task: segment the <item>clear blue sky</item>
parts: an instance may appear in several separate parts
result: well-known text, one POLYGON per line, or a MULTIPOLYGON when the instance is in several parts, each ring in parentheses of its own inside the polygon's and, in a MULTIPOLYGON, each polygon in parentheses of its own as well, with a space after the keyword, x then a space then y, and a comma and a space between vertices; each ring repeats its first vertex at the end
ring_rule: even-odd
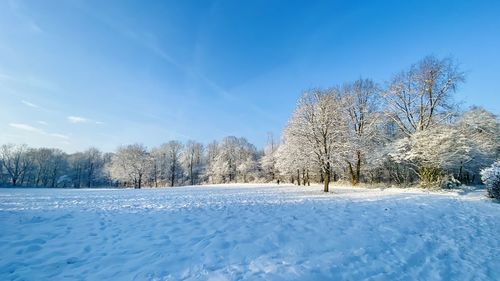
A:
POLYGON ((174 139, 195 139, 205 143, 229 135, 244 136, 259 147, 263 147, 268 131, 279 136, 302 90, 313 87, 326 87, 363 77, 371 78, 383 85, 392 75, 431 53, 439 57, 454 55, 467 73, 467 83, 460 88, 457 98, 467 105, 476 104, 500 114, 500 1, 249 1, 187 1, 33 1, 4 0, 0 5, 0 143, 12 142, 40 146, 60 147, 70 152, 93 146, 112 152, 118 145, 137 142, 152 146, 174 139))

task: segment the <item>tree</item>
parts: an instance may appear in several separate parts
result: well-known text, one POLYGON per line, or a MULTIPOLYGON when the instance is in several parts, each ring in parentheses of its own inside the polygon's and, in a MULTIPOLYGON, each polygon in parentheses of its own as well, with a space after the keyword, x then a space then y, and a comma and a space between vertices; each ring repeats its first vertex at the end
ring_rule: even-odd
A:
POLYGON ((213 141, 207 145, 205 157, 205 161, 206 165, 205 172, 204 176, 207 182, 213 183, 217 183, 222 181, 219 178, 220 173, 218 173, 217 168, 217 160, 219 153, 219 145, 217 141, 213 141))
POLYGON ((306 92, 299 100, 298 104, 291 118, 285 131, 286 138, 297 147, 301 147, 301 149, 312 154, 311 160, 316 162, 321 169, 324 181, 324 191, 328 193, 331 174, 333 166, 338 162, 339 157, 337 153, 339 150, 339 145, 344 142, 342 132, 346 131, 345 124, 342 120, 342 110, 344 102, 337 89, 333 88, 328 90, 314 90, 306 92))
POLYGON ((257 151, 254 145, 250 144, 245 138, 239 138, 232 136, 227 136, 220 143, 214 142, 207 146, 207 164, 206 175, 211 183, 225 183, 239 181, 239 180, 248 181, 250 176, 257 168, 257 151))
POLYGON ((418 131, 408 138, 402 138, 395 142, 395 150, 390 154, 396 162, 408 164, 418 176, 423 184, 428 184, 436 182, 440 180, 443 173, 451 171, 452 167, 457 167, 463 156, 463 152, 467 150, 467 143, 463 137, 458 132, 454 126, 448 125, 441 125, 422 131, 418 131))
POLYGON ((457 166, 459 169, 457 177, 462 183, 471 183, 479 178, 479 173, 481 169, 490 165, 500 157, 500 124, 496 115, 480 107, 473 107, 467 111, 458 119, 457 125, 457 130, 466 144, 467 149, 462 152, 462 156, 457 166))
MULTIPOLYGON (((319 162, 313 160, 314 155, 309 148, 304 147, 303 139, 292 135, 288 127, 284 133, 283 142, 278 148, 276 155, 277 160, 276 163, 276 167, 282 176, 289 178, 291 183, 297 182, 297 185, 305 184, 310 181, 307 176, 311 174, 310 170, 321 170, 321 168, 317 166, 319 162), (302 183, 301 180, 301 172, 302 174, 302 183)), ((324 183, 324 178, 319 181, 324 183)))
POLYGON ((186 171, 188 180, 191 185, 198 183, 198 179, 203 167, 203 144, 193 141, 188 141, 186 145, 184 153, 182 155, 181 161, 183 169, 186 171))
POLYGON ((378 111, 379 101, 379 91, 377 86, 372 80, 366 79, 360 79, 352 83, 344 85, 342 90, 346 103, 345 107, 348 125, 348 140, 345 144, 343 154, 347 163, 349 173, 352 185, 357 185, 360 181, 362 163, 366 160, 366 155, 373 152, 376 144, 380 142, 379 132, 380 116, 378 111))
POLYGON ((412 66, 407 70, 400 73, 394 77, 387 90, 383 94, 387 107, 386 113, 399 127, 408 137, 418 131, 424 130, 436 124, 442 123, 448 120, 456 113, 452 100, 452 95, 460 84, 465 81, 465 74, 460 71, 458 66, 451 58, 439 59, 432 56, 428 56, 412 66))
POLYGON ((436 125, 423 131, 417 131, 409 137, 400 139, 395 142, 395 150, 390 153, 393 159, 399 163, 404 163, 410 166, 424 184, 436 182, 445 174, 455 175, 463 183, 472 183, 480 170, 494 162, 500 155, 500 126, 495 115, 481 108, 473 108, 464 113, 456 123, 436 125))
POLYGON ((489 197, 499 199, 500 201, 500 161, 496 161, 489 167, 482 170, 481 171, 481 178, 483 182, 487 187, 487 193, 489 197))
POLYGON ((68 156, 69 168, 70 172, 69 175, 71 179, 72 185, 74 188, 78 188, 82 187, 82 184, 84 180, 85 168, 85 157, 83 153, 81 152, 77 152, 72 154, 68 156))
POLYGON ((22 179, 27 171, 31 164, 31 160, 28 156, 27 151, 28 149, 26 145, 18 145, 9 144, 3 145, 0 149, 0 154, 1 162, 10 180, 11 186, 16 186, 20 180, 22 185, 22 179))
POLYGON ((278 149, 279 145, 276 143, 272 134, 273 133, 269 133, 268 140, 268 142, 264 150, 264 154, 260 160, 262 169, 265 177, 267 181, 274 181, 276 177, 278 172, 276 166, 277 159, 276 158, 276 153, 278 149))
POLYGON ((159 148, 165 153, 167 164, 167 176, 170 181, 170 186, 175 186, 177 179, 182 175, 180 162, 181 154, 183 146, 179 141, 170 141, 159 148))
POLYGON ((102 170, 103 165, 104 165, 101 151, 96 148, 90 148, 83 152, 83 156, 85 160, 85 170, 86 186, 90 188, 94 185, 95 182, 102 170))
POLYGON ((151 159, 150 155, 147 151, 146 147, 140 144, 131 144, 133 145, 122 146, 118 148, 112 159, 110 167, 110 172, 112 177, 125 182, 130 181, 132 182, 135 188, 141 188, 144 176, 150 168, 151 164, 151 159))

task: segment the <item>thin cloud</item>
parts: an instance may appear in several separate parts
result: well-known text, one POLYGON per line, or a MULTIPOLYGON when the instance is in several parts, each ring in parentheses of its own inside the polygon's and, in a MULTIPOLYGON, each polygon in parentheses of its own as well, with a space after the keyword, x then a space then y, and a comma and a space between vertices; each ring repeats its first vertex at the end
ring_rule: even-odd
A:
POLYGON ((70 123, 75 123, 73 124, 82 123, 88 123, 90 120, 86 118, 79 116, 68 116, 67 119, 70 123))
POLYGON ((46 126, 49 124, 47 122, 40 120, 38 121, 37 122, 37 123, 42 125, 46 126))
POLYGON ((91 123, 99 125, 103 125, 104 123, 105 122, 98 121, 83 117, 79 116, 68 116, 67 119, 70 123, 76 124, 91 123))
POLYGON ((39 105, 26 100, 21 100, 21 103, 28 107, 43 111, 48 112, 57 112, 43 107, 39 105))
POLYGON ((39 106, 33 103, 29 102, 25 100, 20 101, 25 105, 29 107, 36 108, 40 108, 39 106))
POLYGON ((66 135, 58 133, 49 133, 39 128, 34 127, 30 125, 22 123, 9 123, 9 126, 16 129, 25 131, 35 133, 42 135, 48 136, 61 139, 66 140, 66 141, 70 139, 70 137, 66 135))
POLYGON ((70 138, 69 136, 62 134, 55 133, 52 133, 48 135, 58 138, 60 138, 65 140, 69 140, 70 138))
POLYGON ((14 128, 26 131, 38 133, 42 134, 46 134, 45 133, 44 131, 40 129, 26 124, 20 123, 10 123, 9 126, 14 128))
POLYGON ((25 7, 19 2, 21 1, 14 1, 10 0, 9 3, 10 9, 13 14, 14 15, 22 21, 23 21, 25 26, 31 31, 35 33, 42 33, 43 31, 41 27, 36 23, 34 19, 25 12, 25 7))

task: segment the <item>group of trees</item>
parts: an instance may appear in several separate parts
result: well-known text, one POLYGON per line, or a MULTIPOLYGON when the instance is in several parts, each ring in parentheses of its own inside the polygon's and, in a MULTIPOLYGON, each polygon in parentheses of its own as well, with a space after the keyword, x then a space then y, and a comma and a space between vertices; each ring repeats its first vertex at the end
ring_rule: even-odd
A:
POLYGON ((3 145, 0 149, 0 184, 52 187, 132 186, 138 188, 146 185, 151 187, 202 184, 200 183, 265 182, 283 181, 305 185, 315 182, 324 184, 324 191, 328 191, 330 182, 340 180, 349 181, 354 185, 363 182, 407 185, 419 183, 425 185, 471 184, 480 181, 480 171, 500 158, 500 127, 497 115, 475 106, 463 112, 453 100, 453 95, 466 78, 451 58, 440 59, 430 56, 399 73, 383 87, 368 78, 325 89, 313 89, 304 92, 286 126, 281 141, 277 141, 270 134, 266 148, 262 152, 245 139, 231 136, 205 145, 194 141, 185 142, 171 141, 151 149, 139 144, 121 146, 113 153, 103 153, 94 148, 69 155, 58 149, 30 148, 24 145, 3 145))
POLYGON ((496 116, 482 108, 474 107, 464 112, 453 102, 453 94, 464 80, 464 75, 453 60, 449 58, 441 59, 426 57, 406 70, 398 73, 384 89, 369 79, 362 79, 336 87, 306 91, 300 99, 284 131, 283 142, 277 152, 277 165, 282 175, 293 181, 308 183, 313 176, 315 181, 324 183, 324 190, 328 191, 330 180, 345 179, 355 185, 362 181, 407 184, 438 185, 452 182, 468 184, 478 181, 479 169, 491 165, 500 155, 500 127, 496 116))
POLYGON ((193 185, 204 183, 222 183, 255 181, 265 177, 265 170, 261 168, 260 160, 263 153, 245 139, 229 136, 219 142, 215 141, 206 146, 194 141, 189 141, 184 144, 178 141, 171 141, 151 149, 139 144, 121 146, 113 153, 103 153, 95 148, 72 154, 67 154, 58 149, 38 148, 30 148, 25 145, 15 145, 11 144, 0 146, 0 184, 5 185, 39 187, 65 187, 128 186, 138 188, 145 186, 156 187, 164 186, 193 185))
POLYGON ((18 145, 9 144, 0 146, 0 184, 16 186, 49 187, 92 187, 112 184, 104 169, 106 163, 110 163, 111 154, 104 154, 95 148, 91 148, 85 151, 72 154, 66 154, 61 149, 41 148, 29 148, 25 145, 18 145))
POLYGON ((200 143, 193 141, 189 141, 185 144, 175 141, 171 141, 149 151, 143 145, 135 144, 120 147, 114 155, 108 167, 111 177, 123 185, 141 188, 144 184, 155 187, 162 186, 193 185, 203 183, 222 183, 255 181, 261 172, 259 163, 260 153, 256 148, 245 139, 230 136, 225 138, 220 142, 213 142, 205 147, 200 143))

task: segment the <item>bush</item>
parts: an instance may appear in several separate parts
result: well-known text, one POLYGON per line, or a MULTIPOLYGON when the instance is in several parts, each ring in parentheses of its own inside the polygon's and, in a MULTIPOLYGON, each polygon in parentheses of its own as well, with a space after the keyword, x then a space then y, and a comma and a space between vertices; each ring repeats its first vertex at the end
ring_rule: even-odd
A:
POLYGON ((456 179, 455 179, 453 175, 445 175, 440 181, 439 185, 441 189, 453 189, 458 187, 462 184, 456 179))
POLYGON ((439 182, 442 177, 442 172, 439 168, 431 167, 421 167, 420 172, 421 186, 426 187, 435 187, 439 182))
POLYGON ((489 197, 499 199, 500 201, 500 161, 497 161, 494 163, 489 167, 482 170, 481 171, 481 178, 483 182, 486 186, 487 188, 487 192, 489 197))

